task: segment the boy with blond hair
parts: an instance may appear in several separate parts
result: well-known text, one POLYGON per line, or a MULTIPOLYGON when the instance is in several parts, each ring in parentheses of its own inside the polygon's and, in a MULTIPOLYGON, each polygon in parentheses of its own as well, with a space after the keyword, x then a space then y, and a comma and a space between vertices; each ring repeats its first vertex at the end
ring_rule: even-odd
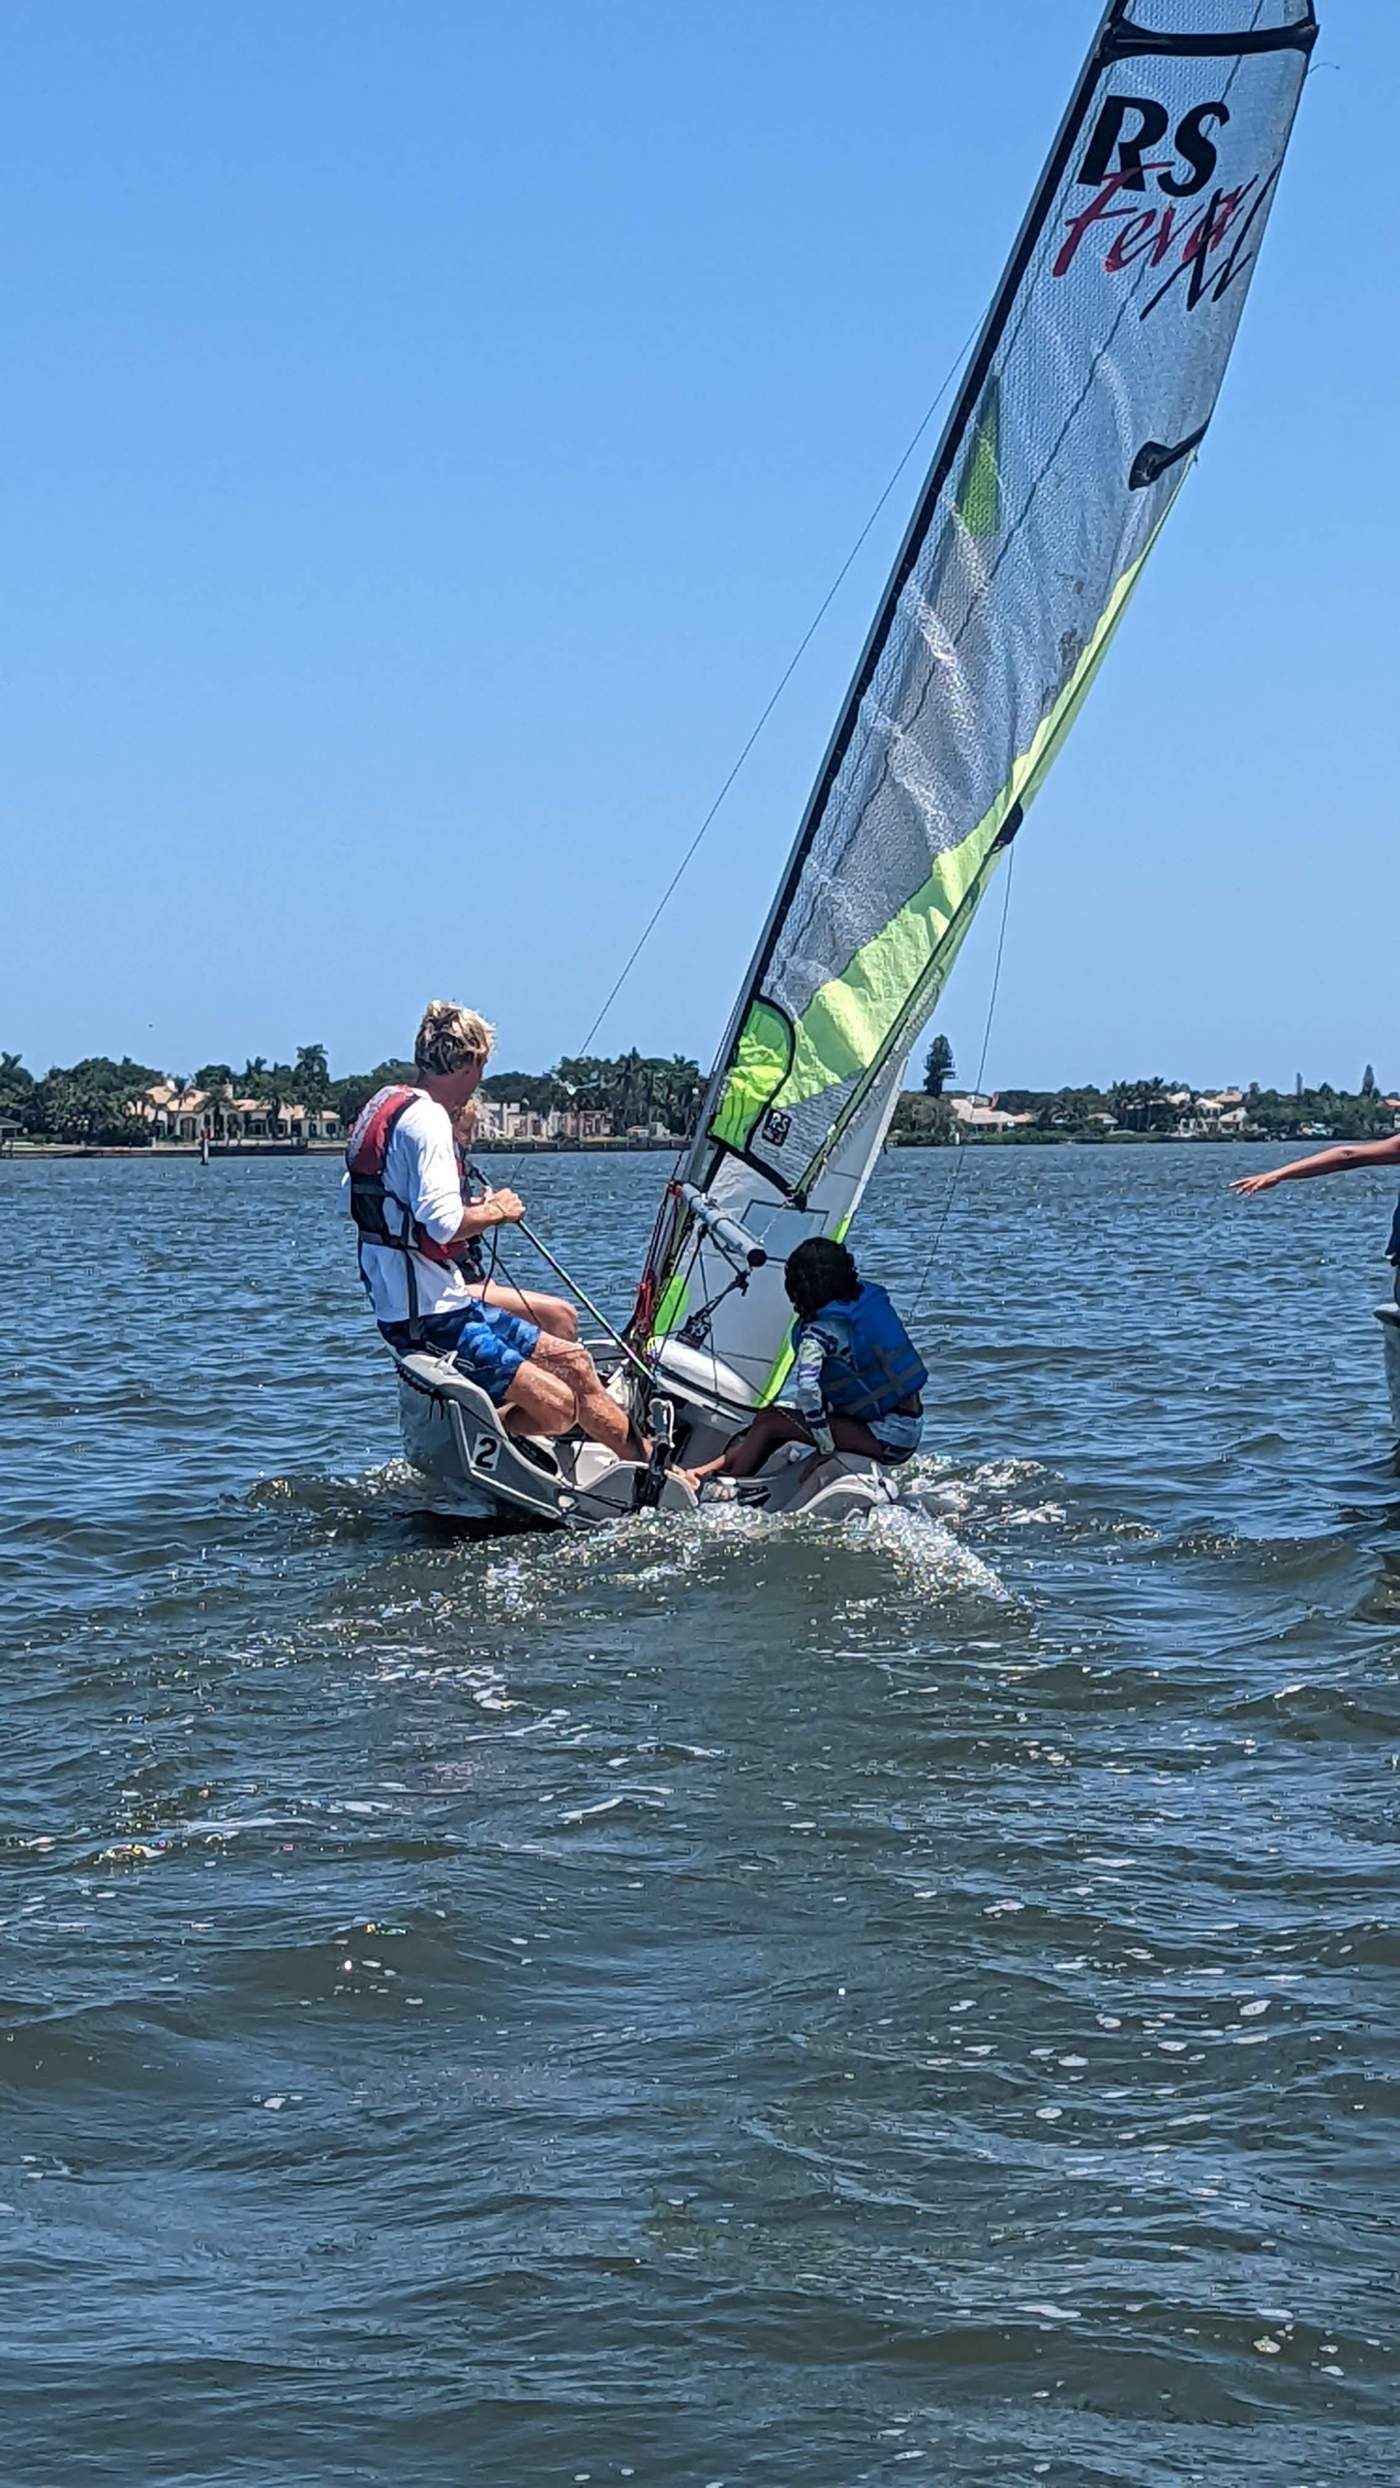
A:
POLYGON ((521 1221, 524 1205, 506 1186, 473 1203, 464 1200, 453 1126, 476 1094, 495 1036, 481 1014, 441 999, 427 1005, 414 1043, 415 1083, 383 1086, 362 1108, 348 1140, 341 1206, 358 1227, 360 1271, 382 1334, 398 1354, 417 1347, 451 1359, 493 1401, 510 1431, 559 1435, 576 1427, 623 1458, 640 1456, 624 1411, 608 1396, 585 1348, 485 1298, 469 1267, 478 1239, 491 1228, 521 1221))

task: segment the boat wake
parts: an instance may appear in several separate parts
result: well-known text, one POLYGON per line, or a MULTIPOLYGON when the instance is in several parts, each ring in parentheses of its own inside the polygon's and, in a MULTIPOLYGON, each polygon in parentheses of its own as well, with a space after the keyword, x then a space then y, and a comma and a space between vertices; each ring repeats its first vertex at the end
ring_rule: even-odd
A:
POLYGON ((669 1606, 682 1597, 736 1585, 733 1576, 761 1561, 766 1572, 781 1549, 790 1579, 793 1567, 810 1564, 827 1575, 822 1595, 831 1595, 830 1566, 842 1566, 844 1597, 868 1590, 879 1600, 897 1590, 927 1603, 970 1598, 1004 1609, 1021 1603, 993 1567, 959 1535, 947 1516, 915 1496, 866 1517, 836 1522, 809 1515, 773 1517, 753 1507, 723 1503, 702 1505, 693 1515, 644 1514, 623 1518, 606 1530, 497 1539, 482 1561, 474 1583, 475 1600, 516 1624, 566 1607, 574 1615, 645 1595, 669 1606))

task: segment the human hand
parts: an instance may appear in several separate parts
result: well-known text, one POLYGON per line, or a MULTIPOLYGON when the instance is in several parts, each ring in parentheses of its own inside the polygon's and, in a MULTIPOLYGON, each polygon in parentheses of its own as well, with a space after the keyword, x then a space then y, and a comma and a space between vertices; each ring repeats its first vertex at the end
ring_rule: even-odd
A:
POLYGON ((519 1223, 524 1217, 524 1206, 519 1196, 508 1186, 491 1191, 487 1205, 492 1212, 492 1223, 519 1223))
POLYGON ((1261 1173, 1234 1179, 1230 1187, 1235 1194, 1246 1197, 1269 1190, 1275 1186, 1280 1178, 1280 1170, 1272 1170, 1261 1173))

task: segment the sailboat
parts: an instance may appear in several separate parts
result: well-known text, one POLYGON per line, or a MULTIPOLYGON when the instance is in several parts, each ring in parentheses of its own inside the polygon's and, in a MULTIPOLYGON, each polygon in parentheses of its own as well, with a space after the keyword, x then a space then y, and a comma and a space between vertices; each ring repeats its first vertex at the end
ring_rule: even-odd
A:
MULTIPOLYGON (((1258 256, 1318 29, 1312 0, 1109 0, 934 454, 720 1046, 684 1156, 664 1192, 610 1388, 692 1464, 705 1460, 781 1392, 792 1354, 783 1260, 807 1236, 846 1238, 883 1145, 914 1040, 931 1015, 976 911, 1081 707, 1208 429, 1258 256)), ((660 1460, 645 1471, 589 1444, 512 1442, 486 1398, 441 1360, 413 1353, 400 1360, 400 1410, 407 1457, 470 1512, 574 1527, 612 1519, 644 1502, 688 1509, 694 1497, 660 1460)), ((757 1483, 769 1509, 849 1516, 893 1499, 891 1474, 857 1458, 777 1457, 757 1483)))

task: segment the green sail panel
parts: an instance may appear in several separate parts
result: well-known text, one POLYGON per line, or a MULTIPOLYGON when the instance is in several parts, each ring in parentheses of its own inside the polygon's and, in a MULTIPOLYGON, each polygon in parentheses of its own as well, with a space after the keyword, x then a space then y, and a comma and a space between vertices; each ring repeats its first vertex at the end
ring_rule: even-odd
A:
MULTIPOLYGON (((796 1029, 766 1001, 754 1001, 740 1029, 732 1063, 709 1125, 711 1137, 745 1151, 764 1113, 806 1098, 868 1066, 929 967, 1020 789, 1011 784, 986 822, 978 824, 960 848, 940 859, 926 883, 879 935, 818 993, 796 1029)), ((999 395, 995 382, 988 390, 965 461, 955 505, 957 519, 970 538, 993 536, 1000 526, 1001 497, 997 453, 999 395)))
POLYGON ((762 1114, 770 1108, 790 1069, 793 1055, 793 1031, 788 1021, 768 1005, 758 1001, 751 1006, 739 1034, 733 1062, 710 1128, 712 1137, 739 1151, 746 1149, 762 1114))
POLYGON ((1089 688, 1143 565, 1140 559, 1116 585, 1104 615, 1069 680, 987 812, 960 844, 937 857, 926 880, 890 921, 847 962, 840 975, 818 989, 793 1034, 791 1071, 771 1094, 774 1109, 802 1103, 864 1072, 879 1059, 914 996, 933 1005, 928 982, 954 926, 967 930, 966 902, 1013 810, 1024 813, 1089 688))
POLYGON ((971 922, 969 898, 980 898, 986 866, 1013 810, 1025 812, 1089 689, 1147 558, 1145 553, 1116 585, 1103 616, 1066 685, 988 811, 959 846, 938 857, 926 880, 884 928, 847 962, 841 974, 820 988, 795 1029, 762 1001, 750 1007, 710 1130, 711 1136, 746 1149, 761 1116, 806 1102, 857 1077, 878 1061, 914 1002, 930 1011, 938 996, 932 978, 951 967, 950 942, 959 946, 971 922))
POLYGON ((994 536, 1000 532, 1002 503, 998 450, 1000 394, 999 383, 995 377, 990 382, 981 407, 957 492, 954 508, 965 530, 973 538, 994 536))
MULTIPOLYGON (((1260 249, 1317 28, 1310 0, 1110 0, 921 492, 712 1075, 683 1176, 728 1214, 790 1248, 799 1231, 830 1233, 853 1216, 889 1121, 908 1055, 1010 837, 1016 834, 1086 696, 1212 415, 1260 249)), ((643 1303, 654 1308, 677 1266, 692 1272, 684 1328, 707 1343, 749 1398, 769 1389, 787 1326, 781 1289, 764 1274, 701 1321, 713 1291, 692 1221, 679 1205, 660 1224, 643 1303)))

